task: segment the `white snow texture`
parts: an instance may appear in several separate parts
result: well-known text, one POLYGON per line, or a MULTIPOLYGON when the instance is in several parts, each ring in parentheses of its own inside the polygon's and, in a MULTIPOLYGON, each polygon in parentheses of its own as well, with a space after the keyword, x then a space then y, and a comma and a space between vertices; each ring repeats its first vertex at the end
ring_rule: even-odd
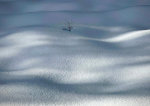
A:
POLYGON ((0 0, 0 106, 150 106, 150 11, 150 0, 0 0), (66 26, 66 22, 71 22, 71 26, 73 27, 72 31, 63 30, 66 26))

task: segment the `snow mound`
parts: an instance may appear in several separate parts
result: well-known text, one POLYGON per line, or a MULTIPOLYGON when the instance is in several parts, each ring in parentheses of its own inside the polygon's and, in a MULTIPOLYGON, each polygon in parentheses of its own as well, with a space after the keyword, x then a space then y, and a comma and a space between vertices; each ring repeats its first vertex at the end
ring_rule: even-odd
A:
POLYGON ((140 39, 142 37, 146 36, 150 36, 150 30, 140 30, 138 31, 134 31, 123 34, 120 35, 115 37, 102 40, 102 41, 111 42, 115 42, 113 43, 118 42, 122 42, 132 40, 139 38, 140 39))

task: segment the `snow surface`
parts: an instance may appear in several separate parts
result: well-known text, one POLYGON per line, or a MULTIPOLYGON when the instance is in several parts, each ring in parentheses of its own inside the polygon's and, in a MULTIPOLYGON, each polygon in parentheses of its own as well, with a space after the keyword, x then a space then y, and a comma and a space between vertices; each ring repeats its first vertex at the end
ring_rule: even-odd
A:
POLYGON ((150 7, 145 5, 150 2, 147 0, 144 2, 139 1, 137 2, 126 0, 126 2, 119 2, 119 0, 112 0, 118 4, 115 4, 108 0, 110 2, 103 2, 100 0, 93 0, 92 2, 67 0, 58 1, 48 0, 34 2, 34 1, 21 0, 23 1, 14 0, 2 1, 0 3, 0 84, 0 106, 61 106, 150 106, 150 22, 150 15, 149 13, 150 7), (73 30, 70 32, 63 30, 65 24, 63 24, 68 21, 72 20, 73 30), (97 6, 102 3, 105 6, 97 6), (90 11, 87 6, 91 7, 90 11), (13 9, 10 13, 10 8, 13 9), (86 6, 82 5, 86 3, 86 6))

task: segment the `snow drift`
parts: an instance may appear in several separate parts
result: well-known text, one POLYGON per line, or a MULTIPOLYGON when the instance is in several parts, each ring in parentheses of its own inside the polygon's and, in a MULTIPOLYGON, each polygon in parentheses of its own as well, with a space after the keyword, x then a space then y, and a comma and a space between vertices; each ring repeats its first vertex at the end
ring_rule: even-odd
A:
POLYGON ((142 2, 126 1, 122 5, 120 1, 114 3, 104 2, 97 0, 89 1, 88 4, 85 0, 81 1, 74 1, 62 0, 61 2, 57 0, 30 1, 22 0, 21 1, 15 0, 8 1, 0 1, 0 82, 0 106, 14 105, 16 106, 25 105, 72 106, 113 106, 111 105, 120 106, 149 106, 150 92, 150 46, 150 26, 149 22, 150 17, 149 10, 148 1, 146 0, 142 2), (63 30, 65 21, 72 21, 73 30, 70 32, 63 30), (98 5, 99 3, 104 4, 104 7, 98 5))

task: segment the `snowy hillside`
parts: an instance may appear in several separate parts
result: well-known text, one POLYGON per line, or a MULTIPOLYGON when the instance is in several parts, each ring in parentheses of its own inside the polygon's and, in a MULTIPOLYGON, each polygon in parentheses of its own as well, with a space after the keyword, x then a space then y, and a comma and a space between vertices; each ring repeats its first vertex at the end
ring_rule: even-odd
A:
POLYGON ((40 105, 53 106, 149 106, 150 102, 150 41, 150 16, 149 12, 150 8, 148 5, 149 1, 145 0, 145 2, 129 2, 129 0, 125 2, 119 2, 119 0, 114 0, 115 4, 111 2, 103 2, 100 0, 95 0, 89 2, 89 3, 83 0, 83 2, 70 0, 61 0, 63 1, 55 0, 32 1, 24 0, 19 1, 17 0, 11 0, 5 1, 1 0, 0 3, 0 80, 0 106, 22 106, 27 105, 36 106, 40 105), (70 32, 62 29, 64 28, 67 21, 72 21, 73 30, 70 32), (105 6, 104 7, 97 5, 101 3, 105 6), (86 8, 91 6, 91 10, 86 8), (82 5, 86 3, 86 6, 82 5))
POLYGON ((149 16, 150 18, 149 9, 150 11, 150 6, 134 6, 136 7, 131 7, 117 10, 107 11, 86 11, 88 12, 80 11, 46 11, 28 12, 19 13, 7 14, 2 14, 0 15, 0 19, 2 22, 0 25, 1 29, 12 28, 16 27, 29 26, 38 26, 36 25, 49 26, 58 24, 63 24, 68 21, 72 21, 75 24, 86 24, 101 26, 109 26, 113 27, 115 26, 120 27, 124 26, 129 27, 133 27, 137 29, 145 29, 150 28, 150 25, 147 23, 150 21, 149 16))

